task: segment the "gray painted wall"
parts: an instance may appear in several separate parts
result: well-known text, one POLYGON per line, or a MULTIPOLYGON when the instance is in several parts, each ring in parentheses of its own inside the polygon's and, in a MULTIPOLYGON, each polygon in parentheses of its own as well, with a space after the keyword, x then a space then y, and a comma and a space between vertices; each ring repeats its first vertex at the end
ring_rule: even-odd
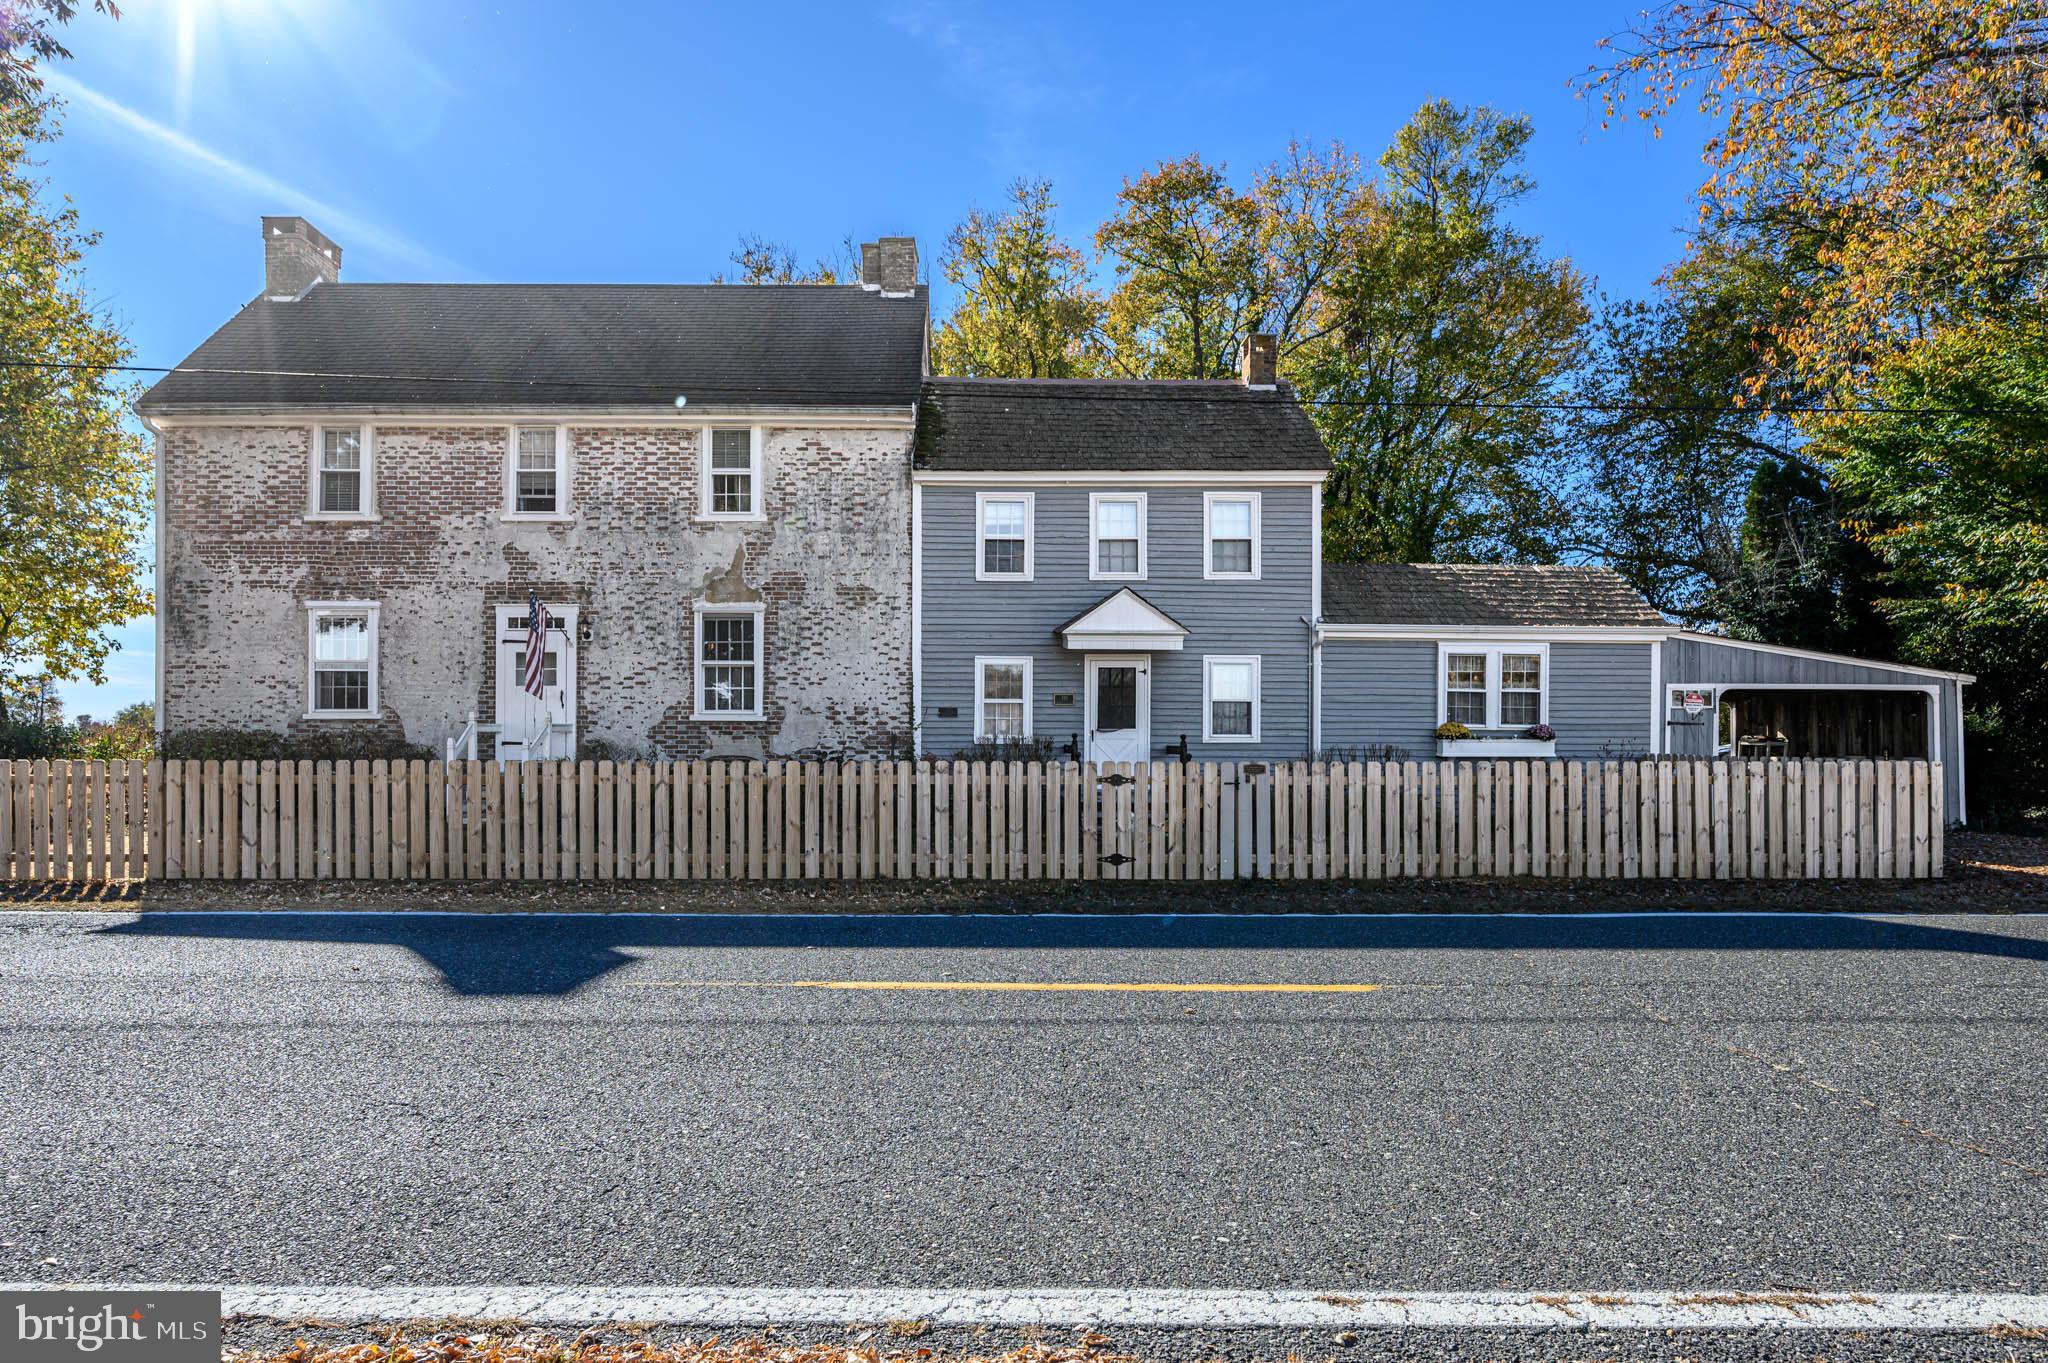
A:
POLYGON ((1228 482, 1096 491, 1144 490, 1148 497, 1148 579, 1128 584, 1089 580, 1089 487, 1035 487, 1035 579, 1029 583, 975 581, 975 492, 1005 489, 926 485, 923 489, 923 676, 921 750, 942 757, 973 741, 974 659, 977 655, 1029 655, 1033 660, 1033 733, 1062 744, 1085 728, 1084 655, 1063 649, 1052 630, 1127 584, 1190 631, 1181 651, 1152 654, 1151 724, 1154 753, 1185 735, 1198 755, 1215 760, 1301 757, 1308 748, 1308 680, 1314 551, 1313 493, 1311 488, 1262 486, 1262 578, 1257 582, 1203 579, 1203 492, 1236 490, 1228 482), (1255 654, 1261 658, 1261 742, 1205 745, 1200 740, 1203 654, 1255 654))
MULTIPOLYGON (((1939 756, 1944 763, 1945 805, 1952 822, 1964 818, 1963 788, 1961 686, 1954 679, 1926 675, 1874 663, 1856 663, 1794 656, 1729 645, 1703 638, 1672 638, 1663 643, 1663 679, 1667 688, 1689 684, 1800 684, 1819 688, 1896 687, 1934 688, 1939 756)), ((1670 710, 1669 750, 1677 755, 1711 756, 1716 735, 1710 715, 1691 722, 1682 710, 1670 710)))
MULTIPOLYGON (((1435 756, 1439 644, 1436 640, 1330 641, 1324 645, 1322 742, 1326 748, 1399 747, 1418 759, 1435 756)), ((1557 756, 1576 759, 1647 754, 1649 745, 1652 643, 1551 643, 1549 721, 1558 732, 1557 756)))

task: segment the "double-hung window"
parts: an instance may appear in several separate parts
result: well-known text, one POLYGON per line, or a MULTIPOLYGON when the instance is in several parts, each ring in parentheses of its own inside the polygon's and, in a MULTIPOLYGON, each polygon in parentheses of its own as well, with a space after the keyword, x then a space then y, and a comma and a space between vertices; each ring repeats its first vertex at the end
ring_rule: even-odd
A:
POLYGON ((1542 644, 1488 645, 1456 643, 1440 647, 1441 720, 1458 722, 1474 729, 1522 729, 1547 722, 1547 646, 1542 644))
POLYGON ((507 516, 518 518, 557 518, 567 512, 567 429, 556 426, 520 426, 512 429, 509 455, 507 516))
POLYGON ((374 717, 377 713, 377 604, 365 602, 313 602, 308 607, 309 673, 309 715, 313 717, 374 717))
POLYGON ((1204 742, 1258 742, 1260 735, 1260 659, 1256 656, 1210 656, 1204 657, 1204 742))
POLYGON ((727 607, 700 604, 695 612, 697 681, 695 715, 699 719, 759 719, 762 715, 762 607, 727 607))
POLYGON ((313 457, 314 463, 311 511, 315 517, 368 518, 374 514, 370 429, 366 426, 318 426, 314 428, 313 457))
POLYGON ((1032 662, 1029 657, 979 657, 975 660, 976 676, 975 734, 978 739, 1004 741, 1028 738, 1031 734, 1031 694, 1032 662))
POLYGON ((1096 580, 1143 580, 1147 572, 1146 525, 1148 501, 1144 493, 1124 494, 1095 493, 1090 495, 1090 577, 1096 580))
POLYGON ((978 580, 1006 580, 1029 581, 1034 576, 1033 549, 1034 495, 1028 492, 1014 493, 981 493, 976 496, 977 534, 976 576, 978 580))
POLYGON ((714 427, 703 430, 701 446, 705 453, 702 476, 701 516, 711 519, 762 519, 761 434, 758 427, 714 427))
POLYGON ((1205 540, 1206 548, 1204 576, 1209 579, 1255 580, 1261 576, 1260 530, 1261 496, 1258 492, 1204 493, 1205 540))

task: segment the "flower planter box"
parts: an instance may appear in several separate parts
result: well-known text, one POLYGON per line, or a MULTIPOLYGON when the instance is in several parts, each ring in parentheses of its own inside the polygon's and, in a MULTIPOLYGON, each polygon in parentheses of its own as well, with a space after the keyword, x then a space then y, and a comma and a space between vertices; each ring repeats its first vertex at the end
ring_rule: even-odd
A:
POLYGON ((1475 737, 1463 739, 1437 739, 1439 757, 1451 758, 1555 757, 1555 741, 1524 738, 1519 736, 1475 737))

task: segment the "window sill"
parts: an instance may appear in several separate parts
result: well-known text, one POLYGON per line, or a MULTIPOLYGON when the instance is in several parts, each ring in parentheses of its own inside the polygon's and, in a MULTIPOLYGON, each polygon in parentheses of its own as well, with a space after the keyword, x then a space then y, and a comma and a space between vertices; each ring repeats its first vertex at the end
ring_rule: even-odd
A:
POLYGON ((1034 575, 1029 573, 1017 574, 1009 574, 978 572, 974 580, 980 582, 1007 583, 1028 583, 1034 581, 1034 575))
POLYGON ((762 523, 767 520, 765 513, 735 514, 700 513, 692 518, 696 523, 729 524, 762 523))
POLYGON ((575 512, 539 513, 535 512, 502 512, 499 518, 501 522, 512 523, 566 523, 573 522, 578 518, 575 512))
POLYGON ((334 523, 367 522, 381 521, 381 516, 374 512, 307 512, 302 517, 307 522, 334 523))
POLYGON ((1219 573, 1211 572, 1204 574, 1204 581, 1245 582, 1256 582, 1262 580, 1262 574, 1256 572, 1248 573, 1219 573))
POLYGON ((382 718, 379 713, 371 711, 307 711, 302 715, 302 719, 324 721, 346 720, 361 721, 374 721, 382 718))
POLYGON ((1202 740, 1203 744, 1232 745, 1258 744, 1261 740, 1259 735, 1255 733, 1250 735, 1212 735, 1204 733, 1202 740))
POLYGON ((1095 572, 1091 571, 1089 581, 1128 582, 1143 582, 1148 580, 1147 574, 1142 572, 1134 574, 1108 573, 1095 572))
POLYGON ((734 722, 761 722, 765 717, 761 711, 747 712, 734 712, 730 711, 708 712, 693 711, 690 717, 692 721, 707 723, 734 722))

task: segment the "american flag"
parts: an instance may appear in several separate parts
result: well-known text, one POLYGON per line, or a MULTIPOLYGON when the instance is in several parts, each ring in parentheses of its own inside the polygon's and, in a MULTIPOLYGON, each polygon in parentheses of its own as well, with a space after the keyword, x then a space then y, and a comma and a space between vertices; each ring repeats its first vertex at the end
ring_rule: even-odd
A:
POLYGON ((530 591, 529 608, 529 625, 527 634, 525 671, 523 682, 524 690, 537 698, 543 695, 543 671, 547 618, 536 591, 530 591))

